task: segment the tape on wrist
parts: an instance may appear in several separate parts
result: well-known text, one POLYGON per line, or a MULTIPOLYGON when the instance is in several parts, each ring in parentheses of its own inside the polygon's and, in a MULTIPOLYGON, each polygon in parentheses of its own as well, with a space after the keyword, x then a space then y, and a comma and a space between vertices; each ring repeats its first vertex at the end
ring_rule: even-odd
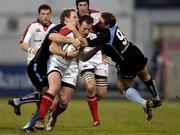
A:
POLYGON ((34 48, 33 50, 33 48, 29 48, 28 51, 29 53, 33 53, 34 48))

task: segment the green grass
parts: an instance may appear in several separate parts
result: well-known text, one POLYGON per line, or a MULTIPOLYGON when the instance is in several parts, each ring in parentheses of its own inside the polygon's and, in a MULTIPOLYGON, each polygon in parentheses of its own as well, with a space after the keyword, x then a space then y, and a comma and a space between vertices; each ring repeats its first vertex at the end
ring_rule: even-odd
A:
MULTIPOLYGON (((143 111, 142 107, 137 104, 130 102, 126 100, 113 100, 105 99, 99 102, 99 107, 101 119, 102 126, 97 128, 93 127, 92 125, 90 113, 85 99, 80 100, 73 100, 70 102, 68 110, 60 116, 57 122, 55 129, 51 133, 44 131, 39 131, 31 134, 35 134, 48 135, 48 134, 55 135, 180 135, 180 102, 176 102, 164 101, 162 107, 152 111, 154 116, 152 122, 146 121, 143 111)), ((7 105, 7 98, 1 98, 0 103, 0 135, 22 135, 27 134, 20 131, 20 129, 27 121, 31 116, 35 108, 35 104, 28 104, 21 107, 22 112, 22 116, 17 116, 13 113, 13 109, 7 105)))

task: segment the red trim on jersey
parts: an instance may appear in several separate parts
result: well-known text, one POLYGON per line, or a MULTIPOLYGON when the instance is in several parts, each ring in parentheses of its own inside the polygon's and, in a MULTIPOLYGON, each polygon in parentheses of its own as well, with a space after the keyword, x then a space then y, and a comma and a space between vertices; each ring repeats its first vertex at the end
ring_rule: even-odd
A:
POLYGON ((61 29, 60 30, 58 33, 64 35, 65 36, 72 32, 72 31, 67 28, 68 27, 64 27, 61 29))
POLYGON ((23 41, 26 35, 28 30, 31 25, 37 22, 38 21, 34 21, 30 23, 25 29, 21 38, 20 39, 19 43, 21 44, 23 41))
POLYGON ((43 27, 44 31, 48 31, 47 30, 52 23, 50 20, 49 23, 45 24, 43 23, 38 19, 37 18, 37 22, 41 24, 43 27))
POLYGON ((51 26, 52 22, 51 21, 47 24, 43 24, 41 23, 43 26, 44 31, 47 31, 50 26, 51 26))
POLYGON ((92 13, 100 13, 100 11, 92 9, 89 9, 89 12, 92 13))

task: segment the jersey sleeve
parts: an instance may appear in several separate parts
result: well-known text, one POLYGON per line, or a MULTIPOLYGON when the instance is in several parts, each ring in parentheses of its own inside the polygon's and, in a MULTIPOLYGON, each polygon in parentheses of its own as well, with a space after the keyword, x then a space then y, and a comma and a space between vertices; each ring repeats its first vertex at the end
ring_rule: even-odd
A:
POLYGON ((70 31, 71 32, 68 28, 64 27, 64 25, 63 24, 59 24, 57 25, 50 29, 50 30, 48 34, 49 35, 51 33, 58 33, 63 35, 67 35, 70 31))
POLYGON ((27 43, 28 43, 28 45, 34 33, 34 29, 32 25, 28 26, 30 27, 27 27, 23 33, 23 35, 21 39, 20 38, 20 43, 24 43, 22 42, 27 43))
POLYGON ((89 33, 87 39, 88 45, 89 47, 93 47, 98 45, 102 45, 108 43, 109 38, 109 34, 106 32, 100 32, 96 34, 94 33, 89 33))

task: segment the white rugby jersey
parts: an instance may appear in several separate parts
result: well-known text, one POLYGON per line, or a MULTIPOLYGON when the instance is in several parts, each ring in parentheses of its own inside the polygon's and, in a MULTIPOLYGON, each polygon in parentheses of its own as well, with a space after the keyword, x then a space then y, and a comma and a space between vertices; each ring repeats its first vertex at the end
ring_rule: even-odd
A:
POLYGON ((90 9, 89 12, 90 10, 90 15, 93 19, 93 25, 97 24, 99 21, 99 19, 101 15, 102 14, 98 11, 90 9))
MULTIPOLYGON (((52 54, 49 59, 50 60, 56 61, 60 63, 60 65, 65 67, 66 68, 71 64, 73 64, 71 63, 77 64, 78 58, 79 57, 71 58, 66 58, 68 59, 61 57, 63 56, 55 55, 57 54, 52 54)), ((67 37, 74 38, 73 32, 71 31, 66 27, 65 27, 61 29, 60 33, 65 36, 67 37)), ((60 47, 62 47, 61 45, 60 47)))
MULTIPOLYGON (((55 24, 50 22, 50 24, 46 26, 41 24, 38 20, 36 21, 35 21, 31 23, 26 27, 24 31, 21 40, 20 38, 20 43, 25 43, 30 44, 28 45, 32 48, 39 49, 45 37, 51 28, 55 26, 55 24)), ((29 52, 27 54, 27 62, 29 65, 29 62, 33 59, 35 55, 29 52)))
MULTIPOLYGON (((90 9, 90 11, 89 9, 90 15, 93 19, 93 25, 94 25, 99 22, 99 17, 100 19, 101 13, 99 11, 90 9)), ((99 51, 91 58, 91 61, 94 61, 92 62, 96 61, 100 61, 101 64, 102 62, 102 53, 103 52, 99 51)), ((92 49, 94 48, 92 47, 85 47, 84 51, 87 52, 91 50, 92 49)), ((92 34, 91 32, 90 34, 92 34)))

